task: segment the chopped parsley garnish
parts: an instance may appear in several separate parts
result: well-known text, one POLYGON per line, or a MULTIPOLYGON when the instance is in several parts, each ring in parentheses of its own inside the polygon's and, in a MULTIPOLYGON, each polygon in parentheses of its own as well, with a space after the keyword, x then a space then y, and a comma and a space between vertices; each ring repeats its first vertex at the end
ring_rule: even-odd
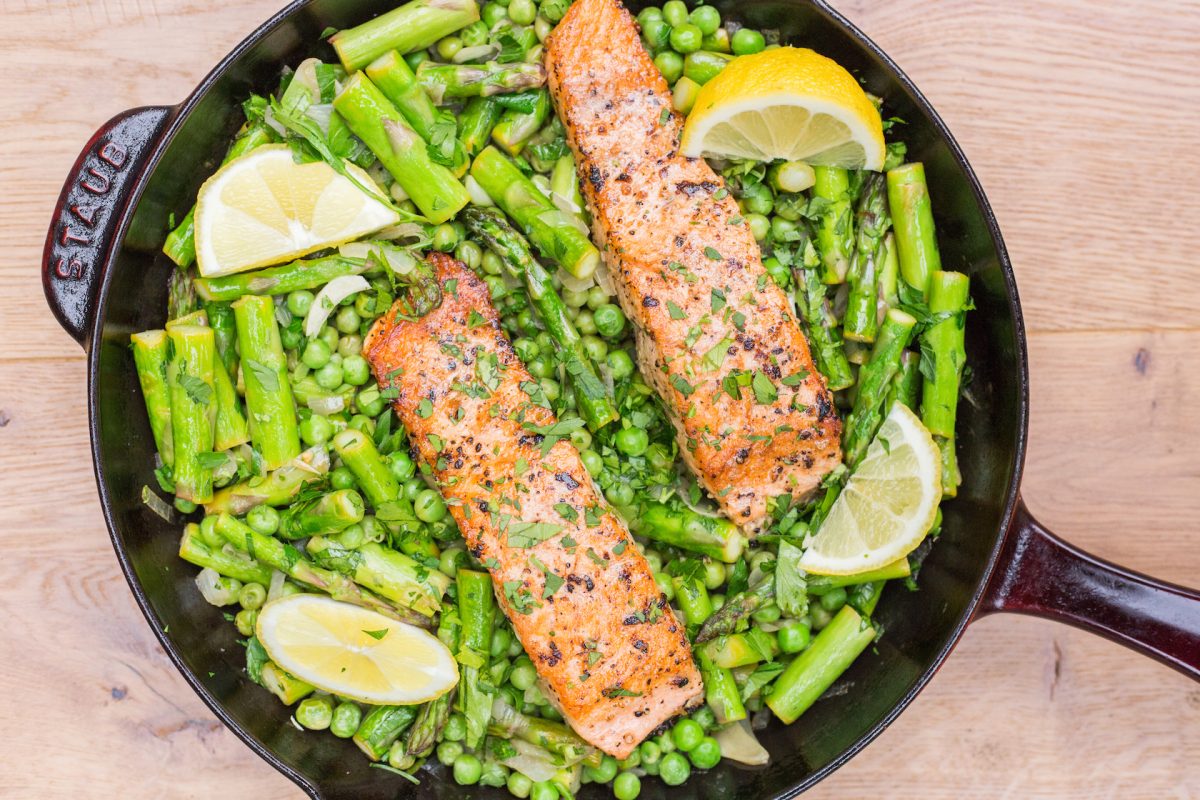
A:
POLYGON ((670 378, 671 385, 685 397, 687 397, 694 393, 695 389, 686 379, 678 375, 672 375, 670 378))
POLYGON ((767 376, 762 371, 755 371, 753 375, 751 387, 754 393, 755 399, 758 404, 767 405, 774 403, 778 396, 778 390, 767 376))
POLYGON ((509 547, 528 548, 547 540, 561 532, 564 526, 558 524, 542 522, 529 522, 513 521, 507 525, 507 539, 509 547))
POLYGON ((542 595, 542 599, 547 599, 553 596, 556 591, 564 585, 565 580, 555 573, 535 557, 531 557, 528 562, 537 569, 542 572, 545 577, 545 587, 542 595))
POLYGON ((672 301, 668 301, 667 304, 668 311, 671 319, 678 320, 686 318, 686 313, 676 304, 672 301))
POLYGON ((721 260, 722 257, 719 251, 714 248, 710 246, 705 246, 704 251, 705 255, 711 260, 721 260))
POLYGON ((385 629, 373 630, 363 630, 362 632, 376 640, 382 640, 388 633, 391 630, 386 628, 385 629))
POLYGON ((416 414, 423 419, 428 419, 433 414, 433 406, 431 401, 427 398, 421 400, 416 409, 416 414))

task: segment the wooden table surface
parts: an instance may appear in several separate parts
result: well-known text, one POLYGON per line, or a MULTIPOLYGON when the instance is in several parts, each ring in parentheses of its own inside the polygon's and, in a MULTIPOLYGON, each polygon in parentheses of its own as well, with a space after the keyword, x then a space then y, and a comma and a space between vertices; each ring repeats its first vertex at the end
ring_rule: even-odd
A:
MULTIPOLYGON (((1032 425, 1025 496, 1043 522, 1091 552, 1175 582, 1200 584, 1200 277, 1200 4, 1195 0, 1112 3, 1095 0, 847 0, 839 6, 902 65, 945 117, 983 180, 1002 225, 1022 289, 1032 360, 1032 425)), ((278 0, 0 0, 0 50, 9 66, 0 91, 0 541, 0 711, 6 742, 0 762, 0 798, 298 798, 300 793, 223 729, 174 671, 138 612, 111 551, 94 488, 86 427, 84 356, 49 316, 38 281, 41 247, 55 197, 79 149, 99 124, 128 106, 179 102, 216 61, 277 8, 278 0)), ((1069 628, 1027 618, 993 617, 973 625, 936 679, 904 715, 861 755, 807 796, 814 798, 1200 798, 1200 686, 1145 658, 1069 628)))

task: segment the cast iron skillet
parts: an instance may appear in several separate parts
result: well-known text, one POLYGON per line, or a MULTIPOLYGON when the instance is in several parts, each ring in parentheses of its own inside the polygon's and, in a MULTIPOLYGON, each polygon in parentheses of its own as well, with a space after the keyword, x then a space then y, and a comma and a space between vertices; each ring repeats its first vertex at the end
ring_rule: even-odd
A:
MULTIPOLYGON (((1055 537, 1033 519, 1018 495, 1027 433, 1028 379, 1025 335, 1013 274, 994 216, 970 167, 942 121, 903 73, 868 38, 820 0, 722 1, 720 11, 755 26, 779 28, 788 40, 811 46, 851 69, 907 123, 903 132, 911 157, 926 162, 946 267, 970 272, 976 308, 966 332, 973 376, 960 412, 961 463, 965 481, 959 497, 945 507, 944 531, 921 571, 919 593, 892 586, 878 610, 886 635, 794 726, 774 725, 761 735, 772 756, 769 766, 753 770, 726 764, 671 792, 676 799, 789 798, 820 780, 865 746, 904 709, 942 663, 971 620, 1001 610, 1054 618, 1107 636, 1200 680, 1200 593, 1155 581, 1086 554, 1055 537)), ((191 570, 176 557, 179 528, 166 524, 142 505, 139 490, 152 479, 153 447, 128 346, 130 333, 163 325, 168 262, 159 252, 170 213, 183 213, 240 121, 239 104, 250 90, 267 91, 275 85, 280 67, 312 54, 325 27, 345 28, 395 5, 393 0, 296 0, 246 39, 179 106, 138 108, 119 115, 102 127, 85 147, 65 183, 45 247, 43 274, 48 303, 65 329, 87 350, 92 451, 104 515, 129 585, 169 657, 212 711, 252 749, 315 798, 509 797, 504 790, 458 788, 441 773, 415 787, 368 764, 350 742, 296 730, 279 701, 246 679, 236 632, 194 589, 191 570)), ((647 780, 644 797, 666 797, 663 785, 647 780)), ((584 787, 584 799, 608 796, 595 787, 584 787)))

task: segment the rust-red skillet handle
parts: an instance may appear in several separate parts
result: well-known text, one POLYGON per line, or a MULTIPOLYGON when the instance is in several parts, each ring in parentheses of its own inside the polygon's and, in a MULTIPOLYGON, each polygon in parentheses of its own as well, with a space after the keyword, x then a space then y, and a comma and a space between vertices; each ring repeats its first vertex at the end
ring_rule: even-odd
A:
POLYGON ((1053 535, 1033 517, 1020 500, 999 561, 981 604, 980 613, 1015 612, 1050 618, 1096 633, 1154 658, 1200 682, 1200 592, 1153 579, 1088 554, 1053 535))
POLYGON ((51 309, 64 329, 85 348, 91 323, 96 312, 96 301, 117 224, 137 176, 173 109, 169 107, 144 107, 123 112, 102 126, 85 146, 64 183, 45 244, 42 269, 44 293, 51 309))

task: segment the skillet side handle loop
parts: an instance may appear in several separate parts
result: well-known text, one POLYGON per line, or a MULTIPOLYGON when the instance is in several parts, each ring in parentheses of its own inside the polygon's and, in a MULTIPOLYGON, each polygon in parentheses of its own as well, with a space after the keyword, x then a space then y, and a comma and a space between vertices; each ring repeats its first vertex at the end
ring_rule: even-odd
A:
POLYGON ((1158 660, 1200 682, 1200 592, 1153 579, 1091 555, 1056 537, 1036 520, 1020 500, 996 570, 989 583, 980 608, 981 613, 1008 612, 1029 614, 1064 622, 1105 637, 1158 660))
POLYGON ((116 226, 141 168, 174 108, 168 107, 143 107, 122 112, 101 127, 84 147, 64 183, 47 236, 43 254, 42 275, 44 292, 51 310, 65 330, 85 349, 105 266, 112 246, 116 226))

